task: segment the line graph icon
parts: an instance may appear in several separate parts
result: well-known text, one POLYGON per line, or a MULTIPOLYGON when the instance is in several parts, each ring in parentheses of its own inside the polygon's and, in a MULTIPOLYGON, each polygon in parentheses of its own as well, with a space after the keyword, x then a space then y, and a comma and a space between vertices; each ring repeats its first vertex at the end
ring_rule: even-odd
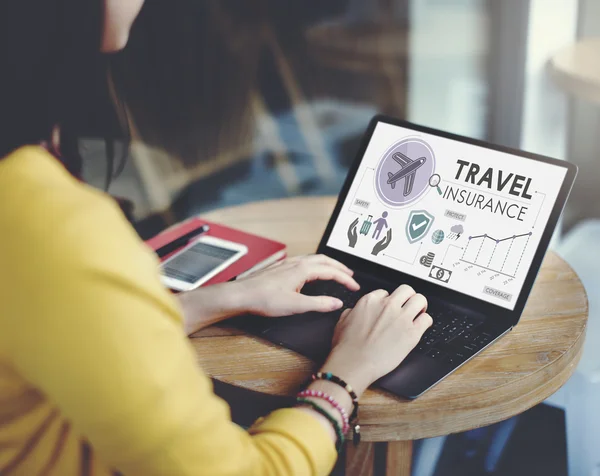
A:
POLYGON ((498 273, 514 278, 520 266, 524 254, 527 248, 532 232, 522 234, 514 235, 498 239, 487 234, 473 236, 469 236, 468 242, 464 249, 461 261, 493 272, 498 273))

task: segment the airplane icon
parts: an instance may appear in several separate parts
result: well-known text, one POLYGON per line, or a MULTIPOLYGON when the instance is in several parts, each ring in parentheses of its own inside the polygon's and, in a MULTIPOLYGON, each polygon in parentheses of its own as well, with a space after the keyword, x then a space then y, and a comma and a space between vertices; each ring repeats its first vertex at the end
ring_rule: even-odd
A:
POLYGON ((401 166, 401 170, 400 170, 394 174, 390 172, 388 174, 387 184, 390 184, 392 189, 395 189, 396 182, 404 178, 405 179, 404 196, 408 196, 412 191, 417 170, 427 161, 426 157, 422 157, 416 160, 412 160, 407 156, 400 152, 398 152, 393 154, 392 158, 401 166))

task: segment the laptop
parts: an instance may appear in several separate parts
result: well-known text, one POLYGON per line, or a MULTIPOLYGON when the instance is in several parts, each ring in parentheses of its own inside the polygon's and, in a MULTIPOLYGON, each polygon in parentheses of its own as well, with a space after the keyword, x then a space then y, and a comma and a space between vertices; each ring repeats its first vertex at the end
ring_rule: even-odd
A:
MULTIPOLYGON (((577 167, 567 162, 507 148, 382 116, 376 116, 371 121, 316 252, 335 258, 353 269, 362 290, 353 293, 336 282, 320 281, 307 284, 301 292, 310 295, 330 295, 342 299, 346 308, 352 308, 362 295, 379 288, 392 291, 402 284, 408 284, 427 297, 434 323, 408 357, 393 371, 379 380, 375 385, 398 396, 415 399, 507 334, 518 324, 551 238, 576 176, 577 167)), ((334 329, 342 311, 329 313, 307 313, 274 320, 254 317, 239 320, 240 325, 264 338, 321 362, 329 353, 334 329)))

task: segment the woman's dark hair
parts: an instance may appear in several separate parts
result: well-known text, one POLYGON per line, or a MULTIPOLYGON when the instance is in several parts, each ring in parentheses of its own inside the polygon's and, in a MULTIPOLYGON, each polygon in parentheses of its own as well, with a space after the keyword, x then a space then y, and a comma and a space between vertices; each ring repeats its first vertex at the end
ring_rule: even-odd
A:
POLYGON ((267 13, 267 0, 176 0, 156 1, 148 0, 133 28, 128 47, 111 59, 111 73, 116 95, 125 102, 136 137, 148 145, 160 148, 187 165, 193 165, 208 158, 213 158, 226 150, 232 150, 246 140, 252 124, 250 101, 255 86, 260 53, 263 42, 267 13))
MULTIPOLYGON (((56 126, 60 127, 60 158, 71 173, 80 178, 82 174, 82 163, 78 145, 78 138, 85 135, 106 137, 110 140, 121 134, 108 91, 108 58, 100 53, 104 21, 104 0, 15 0, 0 3, 0 134, 0 159, 23 145, 51 142, 52 129, 56 126)), ((111 147, 107 156, 112 159, 111 147)))
POLYGON ((256 74, 265 9, 264 0, 185 0, 147 1, 132 31, 129 45, 124 51, 109 57, 100 53, 104 14, 104 0, 0 0, 0 159, 23 145, 49 142, 53 128, 60 125, 60 158, 73 175, 82 177, 82 163, 78 145, 78 138, 87 136, 107 138, 108 171, 107 185, 113 173, 114 138, 128 138, 128 124, 134 125, 137 137, 150 145, 159 147, 189 164, 216 155, 224 145, 229 146, 246 132, 250 123, 249 101, 256 74))

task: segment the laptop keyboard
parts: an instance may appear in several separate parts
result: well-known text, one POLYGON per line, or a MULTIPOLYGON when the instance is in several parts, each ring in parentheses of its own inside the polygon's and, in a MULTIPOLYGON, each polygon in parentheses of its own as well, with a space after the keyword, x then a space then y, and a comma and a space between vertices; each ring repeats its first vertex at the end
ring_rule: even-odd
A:
MULTIPOLYGON (((432 316, 434 323, 425 333, 413 352, 454 365, 459 365, 475 354, 494 340, 494 336, 480 329, 482 321, 465 315, 440 303, 429 300, 428 313, 432 316)), ((319 281, 306 285, 302 292, 311 295, 325 295, 336 297, 344 302, 345 308, 353 308, 361 297, 377 288, 361 283, 361 291, 354 292, 334 281, 319 281)))

